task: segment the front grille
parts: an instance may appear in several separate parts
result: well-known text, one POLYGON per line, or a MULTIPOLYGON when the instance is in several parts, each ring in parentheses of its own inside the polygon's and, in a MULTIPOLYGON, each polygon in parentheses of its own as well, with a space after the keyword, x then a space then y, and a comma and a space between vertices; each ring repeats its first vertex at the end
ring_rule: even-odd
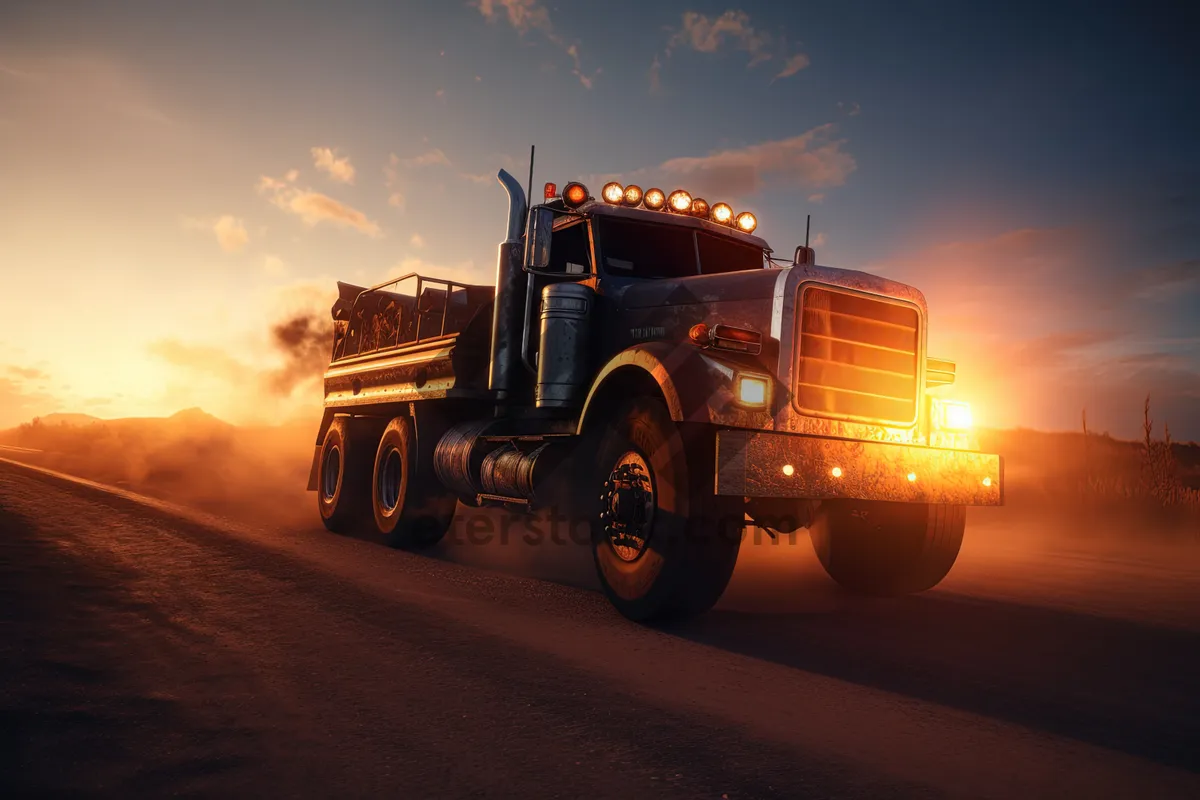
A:
POLYGON ((829 416, 903 425, 914 424, 917 415, 918 387, 919 311, 912 305, 818 287, 806 287, 802 295, 799 350, 795 382, 795 402, 800 411, 820 416, 829 416))

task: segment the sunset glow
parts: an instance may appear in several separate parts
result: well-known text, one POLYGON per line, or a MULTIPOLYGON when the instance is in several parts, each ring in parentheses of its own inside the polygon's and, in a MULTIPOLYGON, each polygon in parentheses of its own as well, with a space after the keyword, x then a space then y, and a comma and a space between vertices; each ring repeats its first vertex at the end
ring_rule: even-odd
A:
POLYGON ((529 144, 537 144, 536 178, 612 186, 610 203, 622 202, 625 185, 687 187, 685 212, 697 196, 724 201, 712 210, 735 220, 790 260, 810 213, 817 263, 874 272, 921 288, 930 306, 929 354, 958 363, 957 383, 938 395, 969 402, 976 427, 1076 428, 1084 407, 1095 430, 1136 437, 1147 392, 1178 438, 1200 440, 1200 244, 1196 113, 1179 109, 1200 92, 1196 77, 1168 71, 1151 32, 1129 32, 1118 16, 1091 21, 1101 44, 1076 41, 1068 16, 1038 22, 1065 34, 1029 40, 1020 14, 980 25, 965 8, 939 10, 936 36, 899 9, 863 16, 755 3, 727 18, 675 6, 550 4, 533 1, 405 4, 287 14, 284 7, 135 2, 95 8, 26 4, 0 11, 0 315, 0 429, 59 410, 108 417, 170 414, 195 405, 231 422, 272 421, 319 412, 320 394, 299 350, 282 347, 271 327, 300 316, 327 319, 336 279, 369 284, 415 270, 472 283, 491 283, 507 205, 494 173, 504 167, 525 180, 529 144), (1137 87, 1152 84, 1170 87, 1177 101, 1152 104, 1137 87), (961 62, 960 41, 972 41, 973 58, 961 62))

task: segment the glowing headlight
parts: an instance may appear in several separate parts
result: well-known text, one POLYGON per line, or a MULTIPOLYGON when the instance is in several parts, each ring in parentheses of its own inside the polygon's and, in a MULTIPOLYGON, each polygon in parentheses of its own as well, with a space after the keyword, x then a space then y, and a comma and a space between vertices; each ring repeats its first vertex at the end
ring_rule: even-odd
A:
POLYGON ((690 194, 683 190, 674 190, 668 198, 668 203, 672 211, 679 213, 688 213, 692 207, 692 198, 690 194))
POLYGON ((712 220, 720 224, 728 225, 733 221, 733 209, 727 203, 718 203, 711 207, 710 215, 712 220))
POLYGON ((742 212, 736 216, 736 225, 738 229, 744 232, 749 233, 753 232, 757 226, 757 220, 754 214, 750 212, 742 212))
POLYGON ((666 195, 661 189, 655 188, 648 189, 644 196, 643 202, 646 208, 653 210, 657 210, 662 209, 666 201, 666 195))
POLYGON ((969 404, 961 401, 935 400, 935 426, 943 430, 956 431, 969 431, 973 425, 972 411, 969 404))
POLYGON ((602 196, 605 201, 611 204, 618 204, 622 202, 624 195, 624 189, 618 182, 610 182, 605 185, 602 190, 602 196))
POLYGON ((768 382, 766 378, 739 375, 737 382, 737 397, 740 403, 749 406, 763 406, 767 405, 768 382))
POLYGON ((628 206, 636 206, 642 201, 643 195, 642 189, 636 185, 630 185, 625 188, 623 195, 623 202, 628 206))
POLYGON ((562 197, 565 204, 571 208, 576 208, 586 202, 588 195, 588 190, 583 184, 576 182, 572 182, 567 184, 563 191, 562 197))
POLYGON ((691 205, 691 212, 692 216, 705 217, 709 216, 709 205, 707 201, 702 198, 694 198, 691 205))

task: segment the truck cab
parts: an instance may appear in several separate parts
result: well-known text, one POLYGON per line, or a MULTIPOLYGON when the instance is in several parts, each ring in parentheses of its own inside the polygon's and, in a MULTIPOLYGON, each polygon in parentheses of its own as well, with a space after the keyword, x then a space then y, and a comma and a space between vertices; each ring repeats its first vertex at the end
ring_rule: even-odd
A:
POLYGON ((509 194, 509 215, 494 286, 474 286, 412 274, 369 289, 339 284, 333 357, 325 378, 325 413, 316 445, 310 483, 327 527, 377 536, 395 546, 421 547, 439 539, 451 525, 456 506, 499 506, 535 513, 547 507, 587 530, 602 587, 619 611, 638 621, 699 613, 714 604, 728 582, 746 525, 787 533, 807 526, 820 560, 834 580, 857 592, 892 595, 921 591, 938 583, 954 563, 965 528, 965 506, 1002 503, 1002 460, 976 450, 967 406, 940 395, 953 383, 954 363, 926 355, 929 310, 919 290, 869 273, 818 266, 812 249, 799 246, 785 262, 758 235, 755 215, 688 194, 608 183, 595 198, 581 182, 545 186, 542 203, 530 208, 519 184, 502 170, 497 177, 509 194))

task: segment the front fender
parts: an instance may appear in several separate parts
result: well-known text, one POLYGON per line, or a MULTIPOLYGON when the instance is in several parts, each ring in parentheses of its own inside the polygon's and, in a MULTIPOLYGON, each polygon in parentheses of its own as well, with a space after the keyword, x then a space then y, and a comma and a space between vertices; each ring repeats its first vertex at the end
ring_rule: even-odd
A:
POLYGON ((693 345, 657 341, 634 345, 613 357, 598 373, 587 396, 578 424, 578 432, 582 432, 586 422, 593 413, 605 410, 596 405, 597 399, 607 395, 606 389, 634 375, 652 380, 660 390, 672 420, 678 422, 692 422, 764 430, 773 429, 772 407, 775 397, 770 398, 766 409, 744 408, 735 401, 734 392, 735 373, 740 371, 769 378, 760 368, 715 356, 711 351, 702 351, 693 345))

